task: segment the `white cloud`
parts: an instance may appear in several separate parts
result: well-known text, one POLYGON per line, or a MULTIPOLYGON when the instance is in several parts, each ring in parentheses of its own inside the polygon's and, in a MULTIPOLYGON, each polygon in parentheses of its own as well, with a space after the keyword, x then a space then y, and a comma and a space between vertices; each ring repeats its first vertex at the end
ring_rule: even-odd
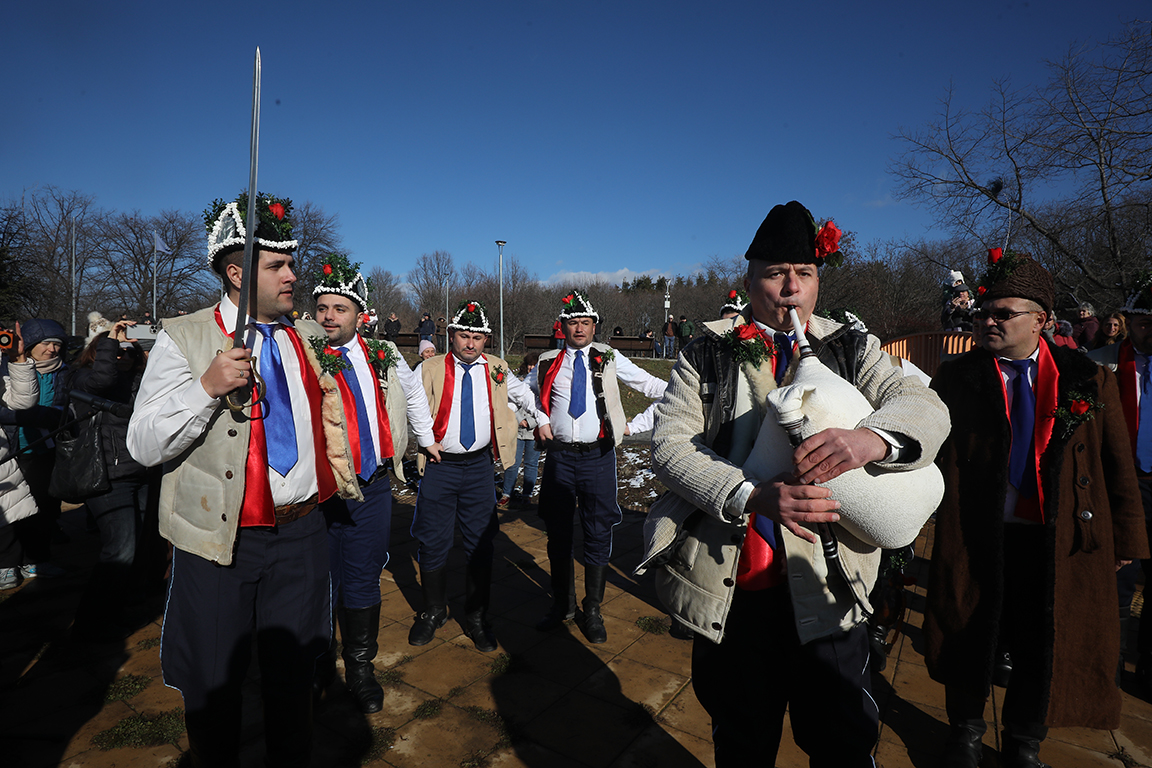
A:
POLYGON ((625 280, 631 281, 643 275, 649 275, 654 279, 662 275, 669 276, 666 272, 658 270, 646 270, 638 271, 626 268, 617 270, 593 272, 587 271, 560 271, 542 280, 545 285, 557 285, 557 284, 578 286, 598 282, 605 282, 618 285, 625 280))

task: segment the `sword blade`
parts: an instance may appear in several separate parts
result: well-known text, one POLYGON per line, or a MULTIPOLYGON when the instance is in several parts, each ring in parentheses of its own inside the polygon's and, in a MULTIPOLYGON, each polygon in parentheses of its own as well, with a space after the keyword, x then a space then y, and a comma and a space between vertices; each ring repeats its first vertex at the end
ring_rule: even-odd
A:
POLYGON ((233 340, 233 348, 243 346, 250 305, 254 305, 256 300, 256 279, 257 268, 254 238, 257 220, 256 207, 259 140, 261 64, 260 51, 257 46, 255 56, 253 86, 252 116, 250 144, 250 170, 246 219, 246 232, 241 286, 236 324, 233 340))

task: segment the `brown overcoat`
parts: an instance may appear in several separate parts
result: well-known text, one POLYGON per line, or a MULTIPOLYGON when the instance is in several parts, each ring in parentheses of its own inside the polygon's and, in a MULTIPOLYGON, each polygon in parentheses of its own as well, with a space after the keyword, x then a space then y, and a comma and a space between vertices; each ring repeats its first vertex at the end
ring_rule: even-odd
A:
MULTIPOLYGON (((1103 406, 1065 438, 1058 420, 1042 462, 1041 476, 1044 490, 1045 594, 1035 596, 1044 606, 1046 646, 1039 650, 1050 673, 1046 725, 1119 728, 1121 698, 1114 679, 1120 644, 1114 561, 1147 558, 1149 551, 1134 465, 1114 374, 1075 351, 1049 346, 1059 374, 1057 405, 1065 405, 1070 390, 1095 399, 1103 406)), ((953 428, 937 459, 946 483, 946 494, 937 514, 924 625, 926 660, 931 678, 977 696, 988 694, 1004 596, 1005 564, 1003 550, 1003 511, 1007 489, 1011 435, 998 368, 992 354, 978 348, 940 366, 932 385, 950 410, 953 428)))

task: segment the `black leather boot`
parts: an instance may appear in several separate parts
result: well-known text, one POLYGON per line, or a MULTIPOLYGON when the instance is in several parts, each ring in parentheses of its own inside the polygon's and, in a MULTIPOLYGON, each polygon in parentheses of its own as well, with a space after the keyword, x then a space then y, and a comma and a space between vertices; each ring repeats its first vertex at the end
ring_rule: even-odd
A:
POLYGON ((373 660, 377 654, 380 608, 379 604, 361 609, 348 609, 342 606, 337 609, 343 643, 342 657, 345 663, 345 679, 348 687, 363 713, 381 712, 384 695, 382 688, 375 678, 373 660))
POLYGON ((595 644, 605 643, 607 636, 600 609, 603 598, 605 586, 605 579, 608 566, 604 565, 585 565, 585 596, 582 605, 584 615, 583 620, 583 633, 589 642, 595 644))
POLYGON ((410 631, 408 640, 410 645, 421 646, 428 644, 433 638, 437 630, 444 625, 447 619, 447 573, 445 567, 429 571, 421 570, 421 583, 425 604, 424 610, 418 614, 410 631))
POLYGON ((318 708, 324 704, 324 697, 327 690, 336 679, 337 640, 334 630, 328 648, 317 660, 313 681, 313 708, 318 708))
POLYGON ((1038 755, 1041 743, 1047 734, 1047 728, 1042 725, 1032 724, 1022 725, 1006 724, 1002 735, 1001 768, 1052 768, 1040 760, 1038 755))
POLYGON ((576 599, 574 579, 574 560, 569 556, 558 562, 550 557, 551 583, 553 603, 550 609, 536 625, 536 629, 543 632, 552 631, 561 627, 567 621, 575 618, 576 610, 576 599))
POLYGON ((949 736, 945 746, 941 764, 943 768, 977 768, 982 754, 982 737, 986 730, 986 722, 982 720, 969 720, 951 723, 949 736))
POLYGON ((482 564, 478 563, 470 563, 466 569, 465 616, 463 627, 466 636, 474 643, 476 648, 483 652, 490 652, 497 649, 496 639, 485 623, 485 617, 489 605, 491 574, 491 564, 486 562, 482 564))

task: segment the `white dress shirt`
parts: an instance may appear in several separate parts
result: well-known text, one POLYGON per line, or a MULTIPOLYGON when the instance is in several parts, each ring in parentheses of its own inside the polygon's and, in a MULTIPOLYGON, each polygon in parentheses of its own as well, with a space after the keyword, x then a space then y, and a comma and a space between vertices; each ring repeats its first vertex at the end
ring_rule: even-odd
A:
MULTIPOLYGON (((127 444, 130 454, 143 466, 153 466, 175 459, 188 449, 205 430, 211 417, 222 405, 221 399, 209 397, 198 377, 194 378, 185 357, 166 332, 160 331, 141 381, 127 433, 127 444)), ((273 336, 278 345, 292 402, 298 459, 285 477, 269 467, 268 471, 273 500, 276 506, 304 501, 317 492, 316 459, 311 412, 296 351, 283 327, 293 323, 283 315, 273 336)), ((263 337, 250 317, 245 343, 258 359, 262 353, 263 337)), ((218 305, 225 329, 234 329, 238 308, 226 296, 218 305)), ((259 361, 253 366, 259 370, 259 361)))
MULTIPOLYGON (((568 345, 551 365, 560 366, 553 379, 551 392, 550 415, 545 417, 543 422, 551 425, 554 439, 563 442, 589 443, 597 440, 601 430, 601 421, 592 384, 592 372, 589 354, 596 351, 589 345, 578 350, 568 345), (575 420, 568 412, 573 384, 573 367, 577 351, 582 353, 584 366, 585 412, 575 420)), ((617 379, 649 398, 657 399, 662 397, 668 382, 653 376, 616 351, 614 357, 617 379)), ((627 426, 630 432, 651 430, 653 405, 627 426)), ((532 389, 538 396, 538 377, 532 376, 532 389)), ((624 436, 619 434, 618 441, 624 436)))

